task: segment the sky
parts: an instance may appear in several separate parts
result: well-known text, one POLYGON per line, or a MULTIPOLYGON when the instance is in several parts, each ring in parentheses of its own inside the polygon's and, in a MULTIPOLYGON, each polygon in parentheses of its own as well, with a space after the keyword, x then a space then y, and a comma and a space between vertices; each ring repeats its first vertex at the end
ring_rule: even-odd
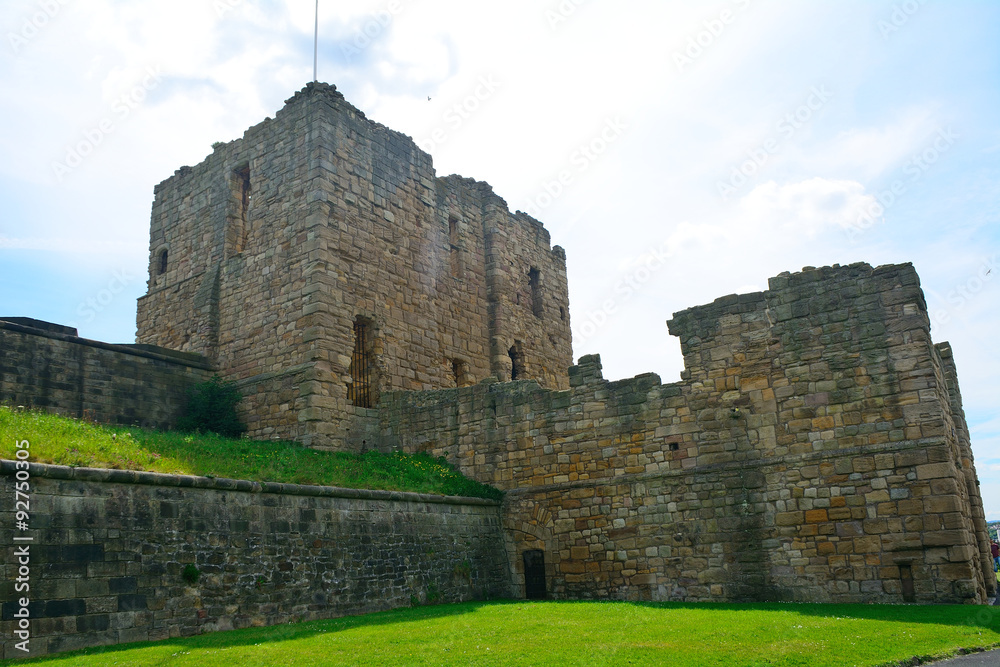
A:
MULTIPOLYGON (((1000 2, 982 0, 738 0, 683 2, 664 0, 461 0, 319 0, 318 75, 374 120, 410 136, 433 157, 436 172, 487 180, 510 207, 538 217, 567 253, 575 357, 600 352, 606 378, 618 379, 652 371, 674 383, 683 367, 679 344, 665 329, 672 313, 730 294, 767 289, 767 278, 812 265, 914 263, 931 313, 933 339, 952 343, 988 519, 1000 519, 1000 409, 997 398, 1000 270, 1000 2)), ((3 0, 0 14, 0 316, 24 316, 75 326, 83 337, 131 343, 135 335, 135 300, 146 291, 149 216, 154 185, 210 154, 213 141, 230 141, 270 115, 313 77, 314 0, 3 0)))

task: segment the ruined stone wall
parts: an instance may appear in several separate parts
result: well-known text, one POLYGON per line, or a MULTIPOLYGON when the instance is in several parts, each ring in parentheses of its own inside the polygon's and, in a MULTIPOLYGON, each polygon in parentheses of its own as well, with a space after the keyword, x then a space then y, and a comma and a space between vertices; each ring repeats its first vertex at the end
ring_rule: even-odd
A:
POLYGON ((185 167, 157 187, 151 226, 149 293, 139 301, 138 341, 206 354, 226 377, 237 381, 246 398, 244 414, 252 438, 294 438, 312 446, 343 447, 349 416, 369 414, 350 393, 356 322, 360 317, 371 327, 370 370, 372 404, 386 391, 435 389, 473 384, 491 375, 510 376, 512 346, 522 355, 522 374, 555 389, 566 387, 565 369, 572 362, 564 255, 537 221, 513 214, 487 184, 456 177, 436 178, 430 158, 407 137, 369 120, 331 86, 312 83, 288 101, 275 117, 249 129, 241 139, 216 146, 213 154, 195 168, 185 167), (160 274, 163 249, 167 251, 166 271, 160 274))
POLYGON ((182 411, 190 387, 209 378, 212 373, 206 360, 196 355, 177 353, 166 349, 141 346, 108 344, 77 337, 75 329, 22 318, 0 319, 0 403, 10 406, 20 406, 94 421, 165 429, 172 426, 182 411))
MULTIPOLYGON (((30 591, 15 594, 16 558, 1 562, 3 659, 29 657, 15 648, 16 599, 30 598, 31 657, 92 646, 192 635, 212 631, 380 611, 414 604, 453 602, 509 596, 509 567, 502 547, 499 508, 494 501, 406 493, 301 486, 32 464, 30 468, 31 500, 30 591), (201 574, 195 583, 184 580, 185 566, 194 565, 201 574)), ((14 463, 0 463, 0 519, 9 538, 14 524, 14 463)), ((45 443, 31 439, 31 449, 43 448, 45 443)))
POLYGON ((380 410, 380 446, 445 455, 467 474, 509 490, 505 517, 514 567, 525 549, 544 549, 551 596, 563 598, 605 597, 629 599, 983 602, 996 586, 985 574, 984 547, 976 525, 982 512, 971 455, 950 428, 961 399, 941 381, 951 372, 931 343, 926 309, 912 265, 873 267, 861 264, 808 270, 771 279, 768 292, 728 297, 675 315, 669 330, 680 337, 686 364, 682 382, 663 386, 654 374, 611 383, 601 379, 599 358, 586 356, 570 372, 570 391, 548 391, 531 382, 481 384, 467 389, 386 395, 380 410))

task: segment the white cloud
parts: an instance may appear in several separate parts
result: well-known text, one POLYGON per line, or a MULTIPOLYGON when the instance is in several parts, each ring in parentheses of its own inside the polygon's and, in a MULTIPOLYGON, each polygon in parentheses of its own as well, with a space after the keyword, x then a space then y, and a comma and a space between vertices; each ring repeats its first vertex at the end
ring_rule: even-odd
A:
POLYGON ((889 123, 879 127, 850 127, 839 132, 827 141, 811 146, 808 154, 800 154, 803 163, 812 169, 826 174, 851 173, 865 180, 881 177, 898 168, 910 155, 922 148, 941 126, 944 121, 939 110, 926 106, 905 109, 889 123))
POLYGON ((743 216, 739 224, 759 233, 792 234, 804 234, 807 239, 811 239, 821 232, 835 228, 846 229, 856 225, 860 214, 878 203, 874 196, 866 194, 864 186, 857 181, 837 180, 816 177, 802 181, 779 185, 772 180, 757 186, 739 202, 739 209, 743 216))

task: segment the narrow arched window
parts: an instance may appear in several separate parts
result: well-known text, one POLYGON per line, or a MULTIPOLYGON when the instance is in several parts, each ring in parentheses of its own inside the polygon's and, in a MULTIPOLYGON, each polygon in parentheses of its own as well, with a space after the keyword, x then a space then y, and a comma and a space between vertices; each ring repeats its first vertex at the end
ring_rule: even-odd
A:
POLYGON ((160 251, 158 259, 158 275, 162 275, 166 273, 168 265, 168 249, 164 249, 160 251))
POLYGON ((509 349, 508 354, 511 361, 511 380, 513 381, 525 378, 523 357, 521 353, 519 341, 515 341, 515 344, 509 349))

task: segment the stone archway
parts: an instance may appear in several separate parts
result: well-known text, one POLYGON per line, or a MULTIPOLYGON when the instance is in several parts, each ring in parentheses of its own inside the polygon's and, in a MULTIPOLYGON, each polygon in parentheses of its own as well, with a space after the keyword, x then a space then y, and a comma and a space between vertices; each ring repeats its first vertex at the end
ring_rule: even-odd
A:
POLYGON ((531 599, 538 599, 551 596, 553 592, 552 581, 556 559, 556 550, 552 535, 552 516, 548 509, 532 500, 510 494, 503 504, 503 527, 510 568, 511 591, 514 597, 524 599, 531 593, 531 599))

